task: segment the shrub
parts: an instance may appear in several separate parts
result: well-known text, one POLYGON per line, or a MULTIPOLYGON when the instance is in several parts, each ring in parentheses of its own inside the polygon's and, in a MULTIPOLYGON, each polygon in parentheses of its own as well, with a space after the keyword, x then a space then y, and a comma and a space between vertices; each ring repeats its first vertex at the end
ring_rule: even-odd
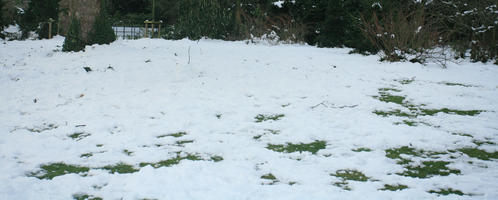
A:
POLYGON ((227 5, 231 1, 225 0, 216 1, 208 0, 185 0, 179 2, 179 19, 176 28, 177 34, 181 37, 188 37, 191 39, 198 39, 202 37, 207 37, 215 39, 227 39, 229 36, 232 29, 232 17, 227 5))
POLYGON ((3 32, 4 28, 5 25, 6 27, 6 24, 4 20, 3 13, 3 9, 5 2, 4 4, 3 0, 0 0, 0 38, 5 39, 5 37, 2 32, 3 32))
POLYGON ((95 21, 93 25, 92 31, 89 34, 89 44, 98 44, 100 45, 105 44, 109 44, 115 41, 116 40, 116 36, 109 21, 108 16, 106 12, 105 5, 105 1, 101 1, 103 2, 101 8, 99 16, 97 16, 95 21))
POLYGON ((81 32, 81 28, 79 20, 73 15, 69 29, 65 39, 64 42, 62 51, 67 52, 73 51, 76 52, 83 50, 85 48, 85 44, 82 39, 81 32))
POLYGON ((391 62, 408 60, 411 55, 410 61, 414 62, 425 63, 428 58, 434 58, 434 48, 438 43, 439 34, 434 25, 426 19, 426 10, 423 3, 416 5, 406 5, 398 9, 391 9, 378 12, 374 12, 368 17, 362 14, 361 19, 362 23, 361 25, 362 31, 365 36, 373 45, 384 53, 381 60, 391 61, 391 62))

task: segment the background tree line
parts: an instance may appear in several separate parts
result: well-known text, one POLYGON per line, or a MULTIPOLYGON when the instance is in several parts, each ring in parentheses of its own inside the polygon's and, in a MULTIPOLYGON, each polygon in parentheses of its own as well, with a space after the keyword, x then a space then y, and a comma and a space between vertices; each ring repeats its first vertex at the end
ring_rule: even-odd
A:
MULTIPOLYGON (((169 39, 189 38, 196 39, 203 37, 227 40, 245 40, 274 34, 282 41, 293 42, 303 42, 321 47, 348 47, 359 53, 381 53, 383 60, 394 61, 406 60, 423 63, 428 59, 448 57, 447 50, 450 46, 456 57, 470 56, 472 61, 483 61, 496 60, 498 51, 496 36, 498 10, 495 0, 477 0, 473 1, 461 0, 291 0, 280 1, 274 0, 155 0, 155 20, 162 20, 168 25, 163 37, 169 39)), ((114 23, 142 24, 144 20, 152 20, 152 0, 108 0, 106 8, 110 20, 114 23)), ((41 29, 29 23, 57 17, 57 0, 32 0, 29 7, 17 23, 28 29, 41 29), (35 3, 42 1, 41 6, 35 3)), ((8 23, 3 20, 2 27, 8 23)))

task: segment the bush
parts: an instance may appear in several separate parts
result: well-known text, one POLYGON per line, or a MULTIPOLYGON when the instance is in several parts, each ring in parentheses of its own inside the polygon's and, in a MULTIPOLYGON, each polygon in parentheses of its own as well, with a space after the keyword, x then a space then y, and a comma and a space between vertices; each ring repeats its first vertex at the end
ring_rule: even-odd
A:
POLYGON ((5 4, 3 1, 4 0, 0 0, 0 37, 1 39, 5 39, 5 37, 2 32, 3 32, 4 28, 5 25, 6 27, 6 23, 4 19, 3 12, 3 8, 5 4))
POLYGON ((364 34, 375 47, 383 51, 384 54, 381 59, 392 62, 399 61, 404 61, 408 59, 413 62, 425 63, 428 58, 440 58, 435 54, 434 49, 438 44, 440 34, 436 29, 434 23, 426 19, 426 9, 424 4, 420 4, 410 5, 408 4, 398 9, 381 10, 380 12, 374 12, 369 16, 362 15, 362 30, 364 34))
POLYGON ((231 1, 225 0, 216 1, 208 0, 184 0, 179 2, 179 19, 176 28, 177 34, 181 37, 188 37, 195 40, 203 37, 207 37, 215 39, 227 39, 229 36, 232 29, 232 17, 227 5, 231 1))
POLYGON ((67 52, 73 51, 76 52, 83 50, 85 48, 85 44, 82 39, 81 32, 81 28, 79 20, 73 15, 68 32, 64 41, 63 47, 62 51, 67 52))
POLYGON ((97 17, 93 25, 92 31, 89 34, 89 44, 98 44, 100 45, 105 44, 109 44, 115 41, 116 40, 116 36, 109 21, 105 8, 105 1, 103 1, 101 8, 100 14, 97 17))

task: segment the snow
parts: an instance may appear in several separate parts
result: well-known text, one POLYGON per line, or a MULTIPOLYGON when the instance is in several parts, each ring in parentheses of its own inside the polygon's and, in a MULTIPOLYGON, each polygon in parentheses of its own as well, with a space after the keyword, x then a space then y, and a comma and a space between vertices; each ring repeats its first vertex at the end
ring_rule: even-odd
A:
POLYGON ((461 173, 422 179, 396 175, 404 169, 386 156, 385 149, 408 146, 434 152, 473 146, 473 140, 486 140, 493 143, 480 147, 490 152, 498 150, 498 68, 493 64, 471 63, 449 64, 447 70, 431 63, 426 66, 409 63, 382 63, 377 56, 348 55, 349 49, 330 49, 299 45, 269 45, 209 40, 192 41, 188 40, 171 41, 157 39, 119 40, 110 45, 87 46, 85 52, 65 53, 60 51, 64 37, 48 40, 0 42, 0 183, 0 199, 71 199, 74 194, 87 194, 108 199, 318 199, 497 199, 498 165, 495 159, 480 160, 462 155, 454 159, 443 157, 451 169, 460 169, 461 173), (473 117, 441 113, 431 116, 422 116, 416 119, 432 125, 407 126, 394 124, 405 119, 397 116, 381 117, 372 112, 378 110, 407 109, 397 104, 382 102, 372 96, 379 96, 379 88, 394 88, 411 103, 434 109, 443 108, 486 111, 473 117), (40 166, 60 162, 92 168, 87 174, 67 174, 50 179, 40 179, 28 175, 40 170, 40 166), (307 152, 282 153, 266 149, 268 144, 309 143, 317 140, 326 141, 327 147, 314 154, 307 152), (355 169, 376 180, 364 182, 348 181, 349 191, 333 185, 340 178, 330 175, 341 169, 355 169), (203 161, 182 160, 177 165, 155 168, 149 165, 140 168, 139 163, 152 163, 176 157, 176 152, 199 155, 203 161), (126 174, 111 173, 99 167, 121 163, 132 165, 140 171, 126 174), (439 195, 426 192, 441 188, 453 188, 472 195, 439 195), (285 114, 281 120, 256 123, 255 117, 260 114, 285 114), (408 189, 397 191, 380 191, 384 184, 406 184, 408 189), (273 186, 259 177, 270 173, 279 179, 273 186), (188 133, 180 138, 158 136, 182 131, 188 133), (87 137, 73 139, 67 136, 79 132, 88 133, 87 137), (224 157, 219 163, 208 159, 212 155, 224 157), (353 152, 357 148, 370 148, 372 152, 353 152), (471 133, 473 138, 456 135, 451 133, 471 133), (180 140, 194 142, 181 145, 174 144, 180 140), (408 84, 402 84, 400 80, 414 80, 408 84), (278 130, 279 134, 268 133, 269 129, 278 130), (440 83, 458 83, 462 85, 448 85, 440 83), (93 70, 87 73, 83 67, 88 67, 93 70), (134 152, 128 156, 123 150, 134 152), (86 153, 93 153, 88 157, 81 157, 86 153))

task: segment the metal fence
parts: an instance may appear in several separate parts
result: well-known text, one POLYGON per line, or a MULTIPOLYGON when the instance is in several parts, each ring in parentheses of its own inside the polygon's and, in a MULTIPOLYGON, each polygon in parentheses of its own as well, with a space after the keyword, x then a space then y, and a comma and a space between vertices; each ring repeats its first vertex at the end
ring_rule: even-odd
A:
MULTIPOLYGON (((145 36, 145 28, 144 26, 136 25, 125 25, 119 24, 121 25, 115 25, 112 27, 117 37, 124 39, 137 39, 144 38, 145 36)), ((149 27, 147 32, 148 32, 147 36, 151 38, 151 30, 153 30, 155 36, 156 37, 159 30, 156 26, 154 29, 152 29, 149 27)))

